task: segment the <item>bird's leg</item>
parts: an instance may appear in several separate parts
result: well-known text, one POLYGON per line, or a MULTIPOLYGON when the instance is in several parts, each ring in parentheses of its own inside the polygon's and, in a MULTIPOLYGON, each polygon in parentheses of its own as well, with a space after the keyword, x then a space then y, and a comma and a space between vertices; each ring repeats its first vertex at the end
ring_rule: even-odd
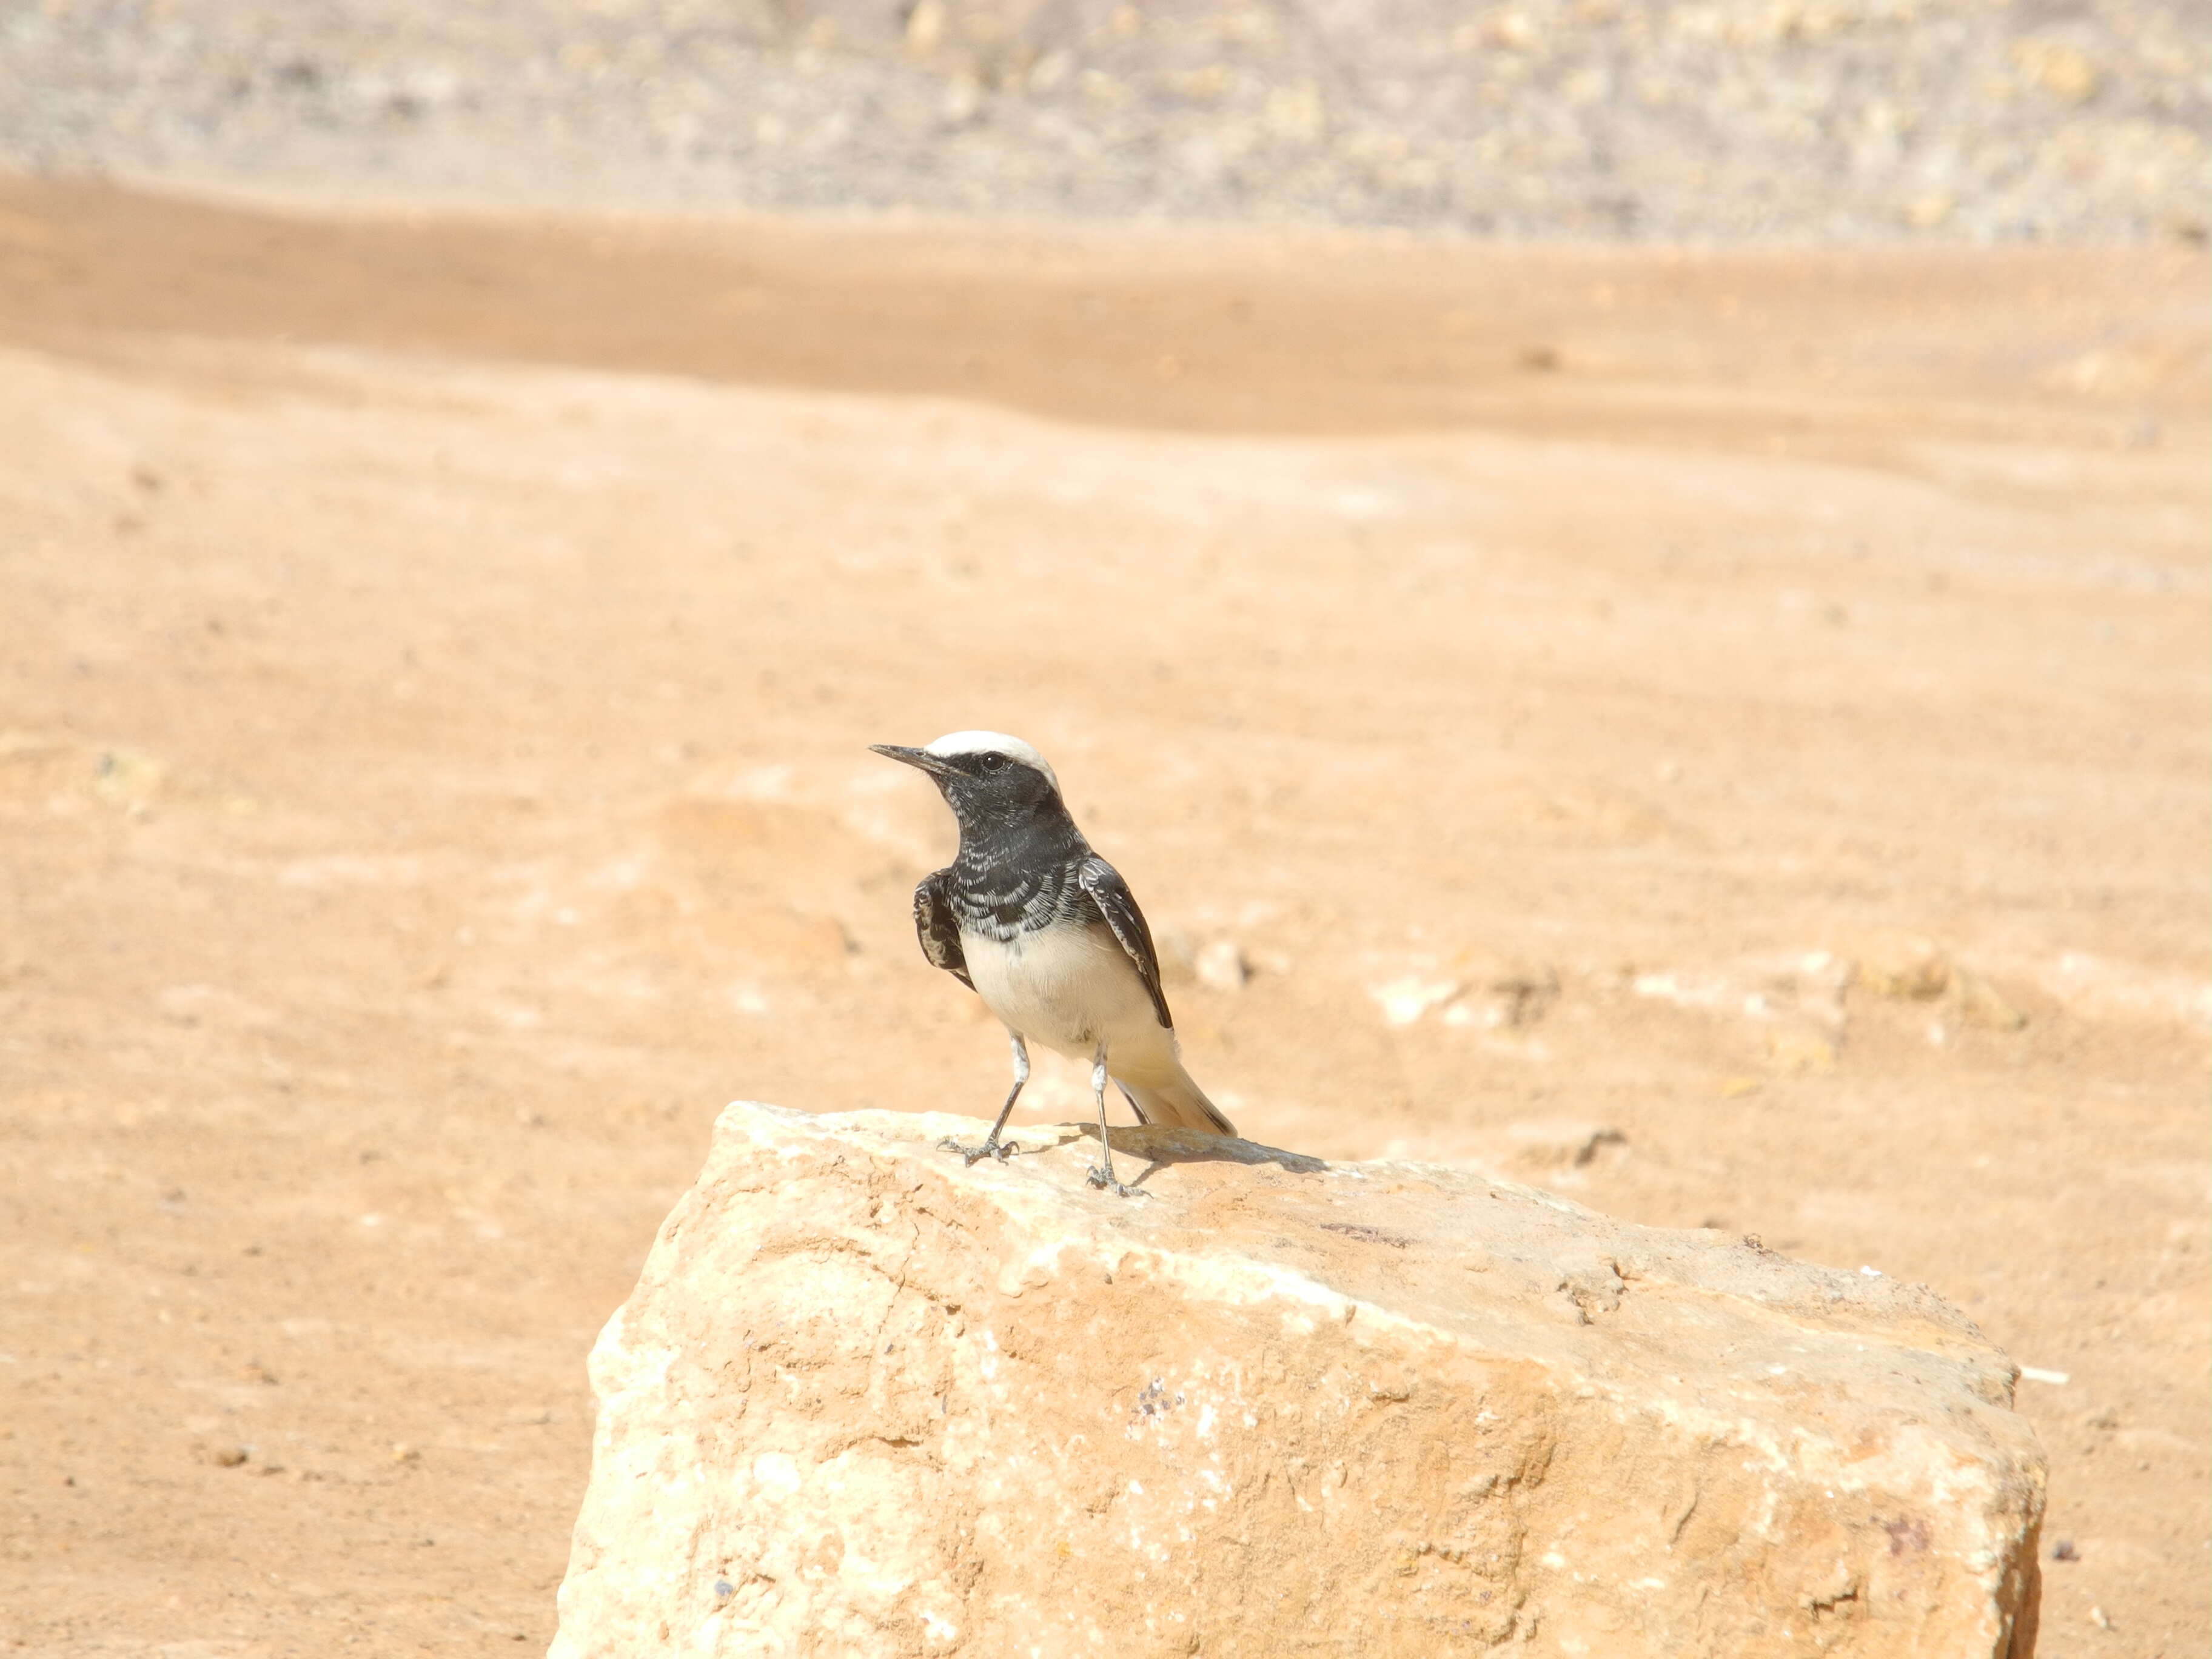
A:
POLYGON ((1106 1045, 1102 1042, 1095 1053, 1091 1078, 1097 1109, 1101 1149, 1101 1164, 1088 1171, 1086 1178, 1088 1185, 1104 1188, 1123 1197, 1131 1195, 1130 1189, 1116 1180, 1113 1170, 1106 1114, 1105 1088, 1108 1079, 1106 1045))
POLYGON ((949 1137, 940 1143, 940 1148, 959 1153, 969 1166, 988 1156, 1004 1161, 1015 1149, 1000 1142, 1000 1136, 1030 1075, 1030 1064, 1024 1037, 1018 1032, 1009 1031, 1014 1082, 989 1134, 979 1146, 967 1146, 949 1137))

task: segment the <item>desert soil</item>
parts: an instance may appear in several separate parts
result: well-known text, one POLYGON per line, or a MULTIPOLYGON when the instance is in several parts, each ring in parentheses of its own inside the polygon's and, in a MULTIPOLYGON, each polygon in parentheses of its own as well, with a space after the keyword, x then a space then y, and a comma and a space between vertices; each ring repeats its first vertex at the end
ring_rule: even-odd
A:
MULTIPOLYGON (((908 890, 951 842, 933 792, 864 746, 988 725, 1037 742, 1182 965, 1170 988, 1191 1067, 1254 1139, 1333 1158, 1408 1156, 1508 1170, 1636 1221, 1757 1234, 1777 1250, 1933 1285, 2038 1374, 2018 1390, 2051 1455, 2045 1659, 2201 1652, 2208 1622, 2207 938, 2211 938, 2205 256, 2186 249, 1712 253, 1491 247, 1372 233, 1113 231, 672 218, 279 215, 49 180, 0 186, 0 1643, 37 1655, 506 1651, 548 1640, 591 1429, 582 1361, 730 1098, 988 1112, 1005 1085, 1002 1037, 913 944, 908 890)), ((1029 1119, 1079 1114, 1080 1074, 1042 1061, 1029 1119)))

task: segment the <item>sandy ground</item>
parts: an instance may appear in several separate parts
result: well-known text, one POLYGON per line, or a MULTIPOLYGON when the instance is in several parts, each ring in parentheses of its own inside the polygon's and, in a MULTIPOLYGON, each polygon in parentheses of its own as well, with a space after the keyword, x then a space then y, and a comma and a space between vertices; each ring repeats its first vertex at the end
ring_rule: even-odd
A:
MULTIPOLYGON (((2048 1380, 2019 1388, 2052 1458, 2044 1656, 2198 1653, 2208 1629, 2208 681, 2205 257, 2182 252, 1712 255, 1492 249, 1404 240, 694 221, 274 217, 48 182, 0 185, 0 1644, 38 1654, 507 1650, 545 1639, 588 1455, 583 1358, 728 1100, 988 1110, 1004 1086, 1001 1038, 913 945, 907 893, 951 839, 927 786, 863 747, 988 724, 1036 740, 1179 957, 1251 969, 1171 985, 1191 1068, 1255 1138, 1336 1158, 1395 1153, 1517 1170, 1636 1220, 1753 1232, 1793 1255, 1928 1281, 2048 1380)), ((1033 1120, 1079 1109, 1079 1075, 1041 1066, 1033 1120)))

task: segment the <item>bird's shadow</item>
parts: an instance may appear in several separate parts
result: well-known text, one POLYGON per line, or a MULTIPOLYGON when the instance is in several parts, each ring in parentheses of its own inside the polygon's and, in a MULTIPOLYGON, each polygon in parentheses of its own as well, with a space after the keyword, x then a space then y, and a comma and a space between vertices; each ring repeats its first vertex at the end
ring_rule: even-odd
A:
MULTIPOLYGON (((1307 1175, 1322 1173, 1328 1166, 1324 1159, 1238 1138, 1218 1136, 1200 1131, 1141 1126, 1114 1126, 1110 1143, 1115 1152, 1146 1158, 1146 1169, 1128 1185, 1140 1189, 1158 1169, 1184 1163, 1226 1162, 1251 1166, 1273 1164, 1291 1173, 1307 1175)), ((1099 1132, 1097 1124, 1071 1125, 1081 1136, 1096 1139, 1099 1132)))

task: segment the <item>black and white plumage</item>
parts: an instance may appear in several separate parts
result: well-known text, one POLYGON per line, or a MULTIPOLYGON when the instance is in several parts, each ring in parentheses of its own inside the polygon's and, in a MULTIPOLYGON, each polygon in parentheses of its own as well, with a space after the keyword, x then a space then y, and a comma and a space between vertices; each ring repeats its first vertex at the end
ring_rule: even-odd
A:
POLYGON ((925 878, 914 894, 915 927, 925 957, 975 991, 1010 1032, 1015 1083, 990 1133, 978 1147, 956 1146, 970 1161, 1009 1152, 1000 1136, 1028 1075, 1027 1041, 1091 1061, 1103 1156, 1091 1180, 1119 1191, 1105 1138, 1104 1088, 1110 1075, 1142 1121, 1233 1136, 1235 1129, 1182 1068, 1150 928, 1122 877, 1091 849, 1069 816, 1051 768, 1029 744, 999 732, 959 732, 919 749, 878 744, 876 751, 926 771, 939 787, 959 825, 960 846, 953 864, 925 878))

